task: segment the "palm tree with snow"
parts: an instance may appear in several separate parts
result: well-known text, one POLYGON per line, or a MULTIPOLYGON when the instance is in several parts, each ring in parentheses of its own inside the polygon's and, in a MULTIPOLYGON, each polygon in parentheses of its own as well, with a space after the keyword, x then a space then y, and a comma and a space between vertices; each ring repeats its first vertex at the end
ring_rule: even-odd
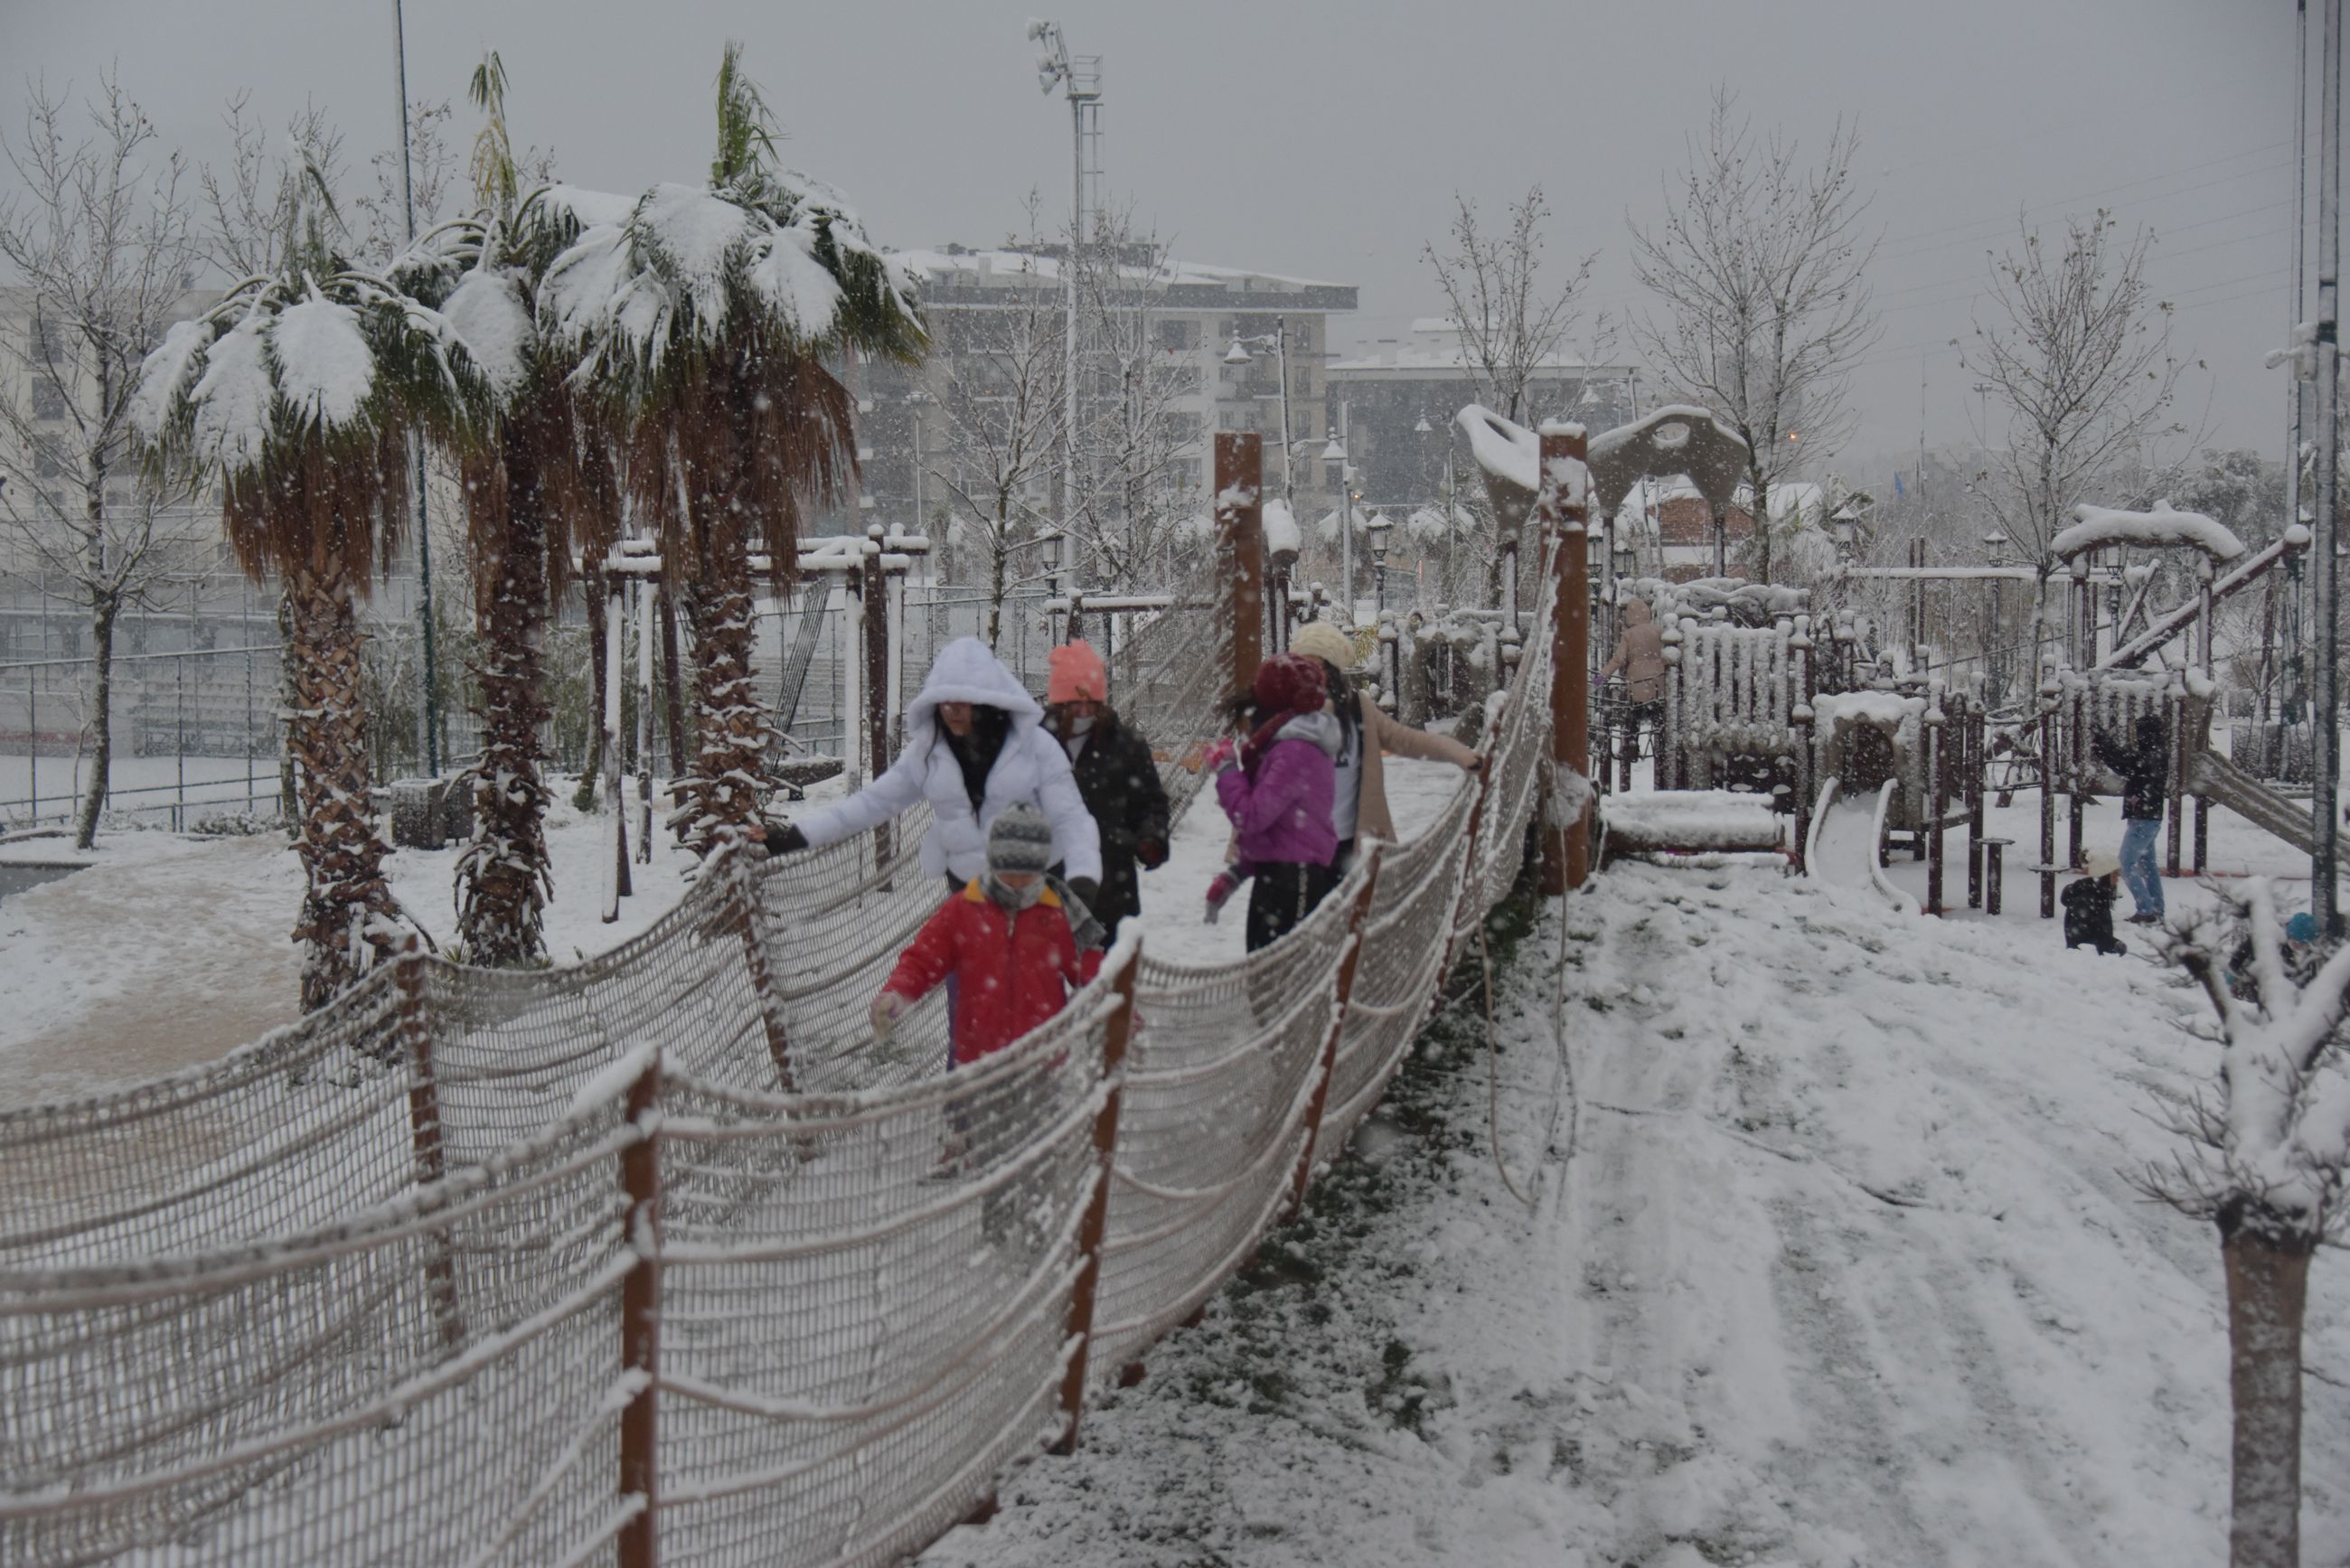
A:
POLYGON ((718 81, 718 150, 707 185, 661 184, 644 193, 622 222, 589 225, 548 267, 536 299, 541 327, 575 359, 571 387, 600 400, 606 421, 619 433, 629 493, 659 538, 664 574, 682 597, 691 635, 700 748, 673 790, 680 840, 703 855, 757 821, 768 722, 751 683, 753 552, 764 549, 776 584, 792 571, 804 508, 837 504, 855 480, 852 399, 823 360, 844 351, 914 360, 926 344, 920 317, 897 272, 867 240, 858 217, 830 186, 774 167, 775 130, 758 89, 741 72, 739 46, 728 45, 718 81))
POLYGON ((473 801, 475 830, 455 867, 460 944, 468 962, 501 968, 544 962, 543 909, 553 890, 544 825, 549 796, 540 767, 539 729, 550 715, 542 655, 547 625, 565 586, 574 543, 594 555, 608 547, 618 524, 615 488, 603 442, 585 429, 564 370, 536 329, 532 298, 547 265, 597 217, 617 222, 629 209, 625 199, 556 186, 523 194, 504 116, 504 70, 494 51, 476 68, 472 95, 487 114, 473 162, 479 210, 437 231, 411 254, 414 292, 442 311, 464 340, 485 384, 484 421, 457 454, 467 519, 479 657, 473 670, 483 735, 480 758, 461 776, 473 801))
POLYGON ((257 581, 275 574, 283 581, 295 666, 288 745, 300 774, 296 845, 306 888, 295 939, 307 946, 300 989, 304 1011, 317 1010, 406 940, 408 928, 386 884, 365 741, 358 607, 375 571, 392 557, 409 514, 410 439, 455 440, 471 425, 480 379, 453 326, 405 291, 400 261, 379 274, 355 269, 328 244, 318 210, 333 211, 314 171, 317 196, 277 271, 241 281, 208 313, 174 325, 142 366, 131 421, 152 462, 219 482, 227 538, 241 566, 257 581))

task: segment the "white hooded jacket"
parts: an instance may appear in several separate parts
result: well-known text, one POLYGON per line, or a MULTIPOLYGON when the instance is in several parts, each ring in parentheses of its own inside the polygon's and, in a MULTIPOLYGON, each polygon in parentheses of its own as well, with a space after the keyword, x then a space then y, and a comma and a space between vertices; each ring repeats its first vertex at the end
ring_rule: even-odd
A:
POLYGON ((935 819, 920 848, 920 868, 925 877, 976 877, 985 867, 987 831, 1002 810, 1022 800, 1037 806, 1052 826, 1055 853, 1069 878, 1098 881, 1101 872, 1098 836, 1062 745, 1041 727, 1042 710, 1006 668, 976 638, 961 638, 941 649, 917 697, 907 706, 905 747, 893 765, 854 795, 795 820, 810 846, 823 846, 872 829, 927 799, 935 819), (964 701, 1003 709, 1012 722, 985 784, 981 809, 973 814, 961 768, 935 716, 941 701, 964 701))

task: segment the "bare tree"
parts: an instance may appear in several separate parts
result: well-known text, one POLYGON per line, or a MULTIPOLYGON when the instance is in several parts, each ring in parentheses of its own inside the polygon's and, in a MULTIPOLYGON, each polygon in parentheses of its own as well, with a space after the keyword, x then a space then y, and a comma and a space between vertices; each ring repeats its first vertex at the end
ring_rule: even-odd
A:
POLYGON ((2127 241, 2118 240, 2116 221, 2102 209, 2092 219, 2068 218, 2061 251, 2020 223, 2020 247, 1991 258, 1993 320, 1975 322, 1971 339, 1960 345, 1963 367, 1978 378, 2003 431, 1977 432, 1987 456, 1976 483, 1999 526, 2041 574, 2035 605, 2044 605, 2046 581, 2056 566, 2052 542, 2095 488, 2141 462, 2146 441, 2163 431, 2185 363, 2172 357, 2168 337, 2170 305, 2156 299, 2144 275, 2153 236, 2143 229, 2127 241))
POLYGON ((233 281, 274 273, 299 239, 298 223, 307 200, 322 197, 332 227, 343 233, 334 194, 341 180, 341 135, 314 104, 293 116, 286 130, 283 152, 273 153, 269 130, 247 113, 248 95, 240 94, 230 100, 223 117, 231 140, 231 156, 224 170, 204 165, 199 173, 206 211, 201 244, 204 257, 233 281))
MULTIPOLYGON (((1877 240, 1865 226, 1869 201, 1852 181, 1858 132, 1839 120, 1815 166, 1802 161, 1797 144, 1776 130, 1758 140, 1749 119, 1736 116, 1734 94, 1717 87, 1706 132, 1690 144, 1690 166, 1666 191, 1668 215, 1657 228, 1631 225, 1635 274, 1661 307, 1661 318, 1645 314, 1632 323, 1634 340, 1679 398, 1710 409, 1748 442, 1748 483, 1754 518, 1771 517, 1770 489, 1807 457, 1827 457, 1850 435, 1855 421, 1845 399, 1846 375, 1877 335, 1866 274, 1877 240)), ((1757 567, 1766 582, 1773 572, 1768 530, 1758 528, 1757 567)))
POLYGON ((1045 286, 1035 265, 1037 198, 1032 192, 1028 206, 1030 236, 1024 244, 1018 282, 997 292, 1003 303, 980 309, 941 313, 936 324, 942 339, 931 360, 931 389, 943 417, 945 440, 939 450, 926 453, 928 472, 941 482, 951 500, 951 528, 959 527, 975 545, 987 570, 987 640, 993 648, 1001 636, 1003 605, 1021 571, 1023 559, 1045 535, 1032 498, 1057 467, 1064 439, 1065 317, 1060 291, 1045 286))
POLYGON ((1185 493, 1186 460, 1201 443, 1178 408, 1179 400, 1198 389, 1196 348, 1162 342, 1159 329, 1173 265, 1168 248, 1154 235, 1137 236, 1128 214, 1103 214, 1087 244, 1072 248, 1076 258, 1082 374, 1090 379, 1078 436, 1078 483, 1069 527, 1107 586, 1128 590, 1143 587, 1154 563, 1165 562, 1175 531, 1200 504, 1185 493))
POLYGON ((2299 1561, 2302 1344, 2310 1259, 2339 1218, 2350 1154, 2350 1092, 2338 1071, 2322 1071, 2340 1052, 2342 1022, 2350 1007, 2350 945, 2338 946, 2324 961, 2287 952, 2270 885, 2255 878, 2221 895, 2226 908, 2177 920, 2163 935, 2164 954, 2202 986, 2217 1013, 2218 1095, 2171 1105, 2168 1119, 2191 1149, 2140 1178, 2145 1190, 2219 1230, 2228 1294, 2233 1413, 2231 1568, 2295 1568, 2299 1561), (2241 930, 2248 942, 2241 999, 2231 989, 2229 965, 2241 930))
POLYGON ((1543 227, 1552 214, 1539 184, 1507 208, 1508 223, 1498 232, 1482 227, 1473 200, 1459 192, 1445 252, 1430 241, 1423 248, 1460 336, 1463 361, 1474 382, 1477 401, 1517 423, 1528 419, 1528 387, 1544 361, 1555 356, 1580 322, 1596 251, 1584 256, 1564 280, 1548 288, 1541 278, 1543 227))
POLYGON ((198 531, 187 488, 156 482, 135 464, 129 418, 140 365, 172 319, 186 314, 195 260, 185 168, 176 154, 154 157, 155 129, 109 71, 86 106, 87 133, 77 133, 67 97, 33 83, 21 140, 0 133, 0 146, 24 191, 0 207, 0 256, 21 286, 29 310, 0 334, 0 362, 29 388, 29 403, 0 396, 0 477, 7 480, 0 531, 52 579, 61 578, 91 621, 92 682, 88 701, 92 762, 75 826, 78 846, 91 847, 108 788, 111 757, 111 680, 115 627, 123 609, 146 603, 198 531))
MULTIPOLYGON (((425 234, 445 216, 442 208, 457 187, 458 156, 449 131, 453 110, 450 100, 417 100, 411 103, 409 115, 410 170, 416 233, 425 234)), ((380 260, 400 252, 407 244, 408 204, 402 199, 400 151, 395 147, 375 152, 368 161, 374 188, 355 196, 351 203, 361 216, 363 231, 359 236, 362 254, 380 260)))

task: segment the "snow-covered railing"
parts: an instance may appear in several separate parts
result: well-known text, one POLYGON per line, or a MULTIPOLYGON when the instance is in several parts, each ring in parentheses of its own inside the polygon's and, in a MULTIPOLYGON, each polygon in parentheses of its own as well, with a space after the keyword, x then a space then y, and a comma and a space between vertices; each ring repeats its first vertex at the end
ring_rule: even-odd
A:
MULTIPOLYGON (((1058 1021, 981 1065, 944 1075, 944 1008, 935 998, 900 1022, 888 1059, 873 1051, 864 1006, 939 891, 913 862, 922 824, 754 867, 722 855, 677 909, 636 940, 577 968, 533 973, 472 971, 411 952, 324 1011, 209 1065, 118 1093, 0 1115, 0 1562, 44 1565, 149 1554, 181 1563, 650 1562, 893 1563, 985 1500, 1003 1469, 1072 1435, 1086 1398, 1231 1278, 1378 1098, 1434 1002, 1442 974, 1516 877, 1547 753, 1553 576, 1511 685, 1487 704, 1487 769, 1414 841, 1365 857, 1296 933, 1240 962, 1205 968, 1159 963, 1128 940, 1058 1021)), ((1191 670, 1199 723, 1220 692, 1191 670)))

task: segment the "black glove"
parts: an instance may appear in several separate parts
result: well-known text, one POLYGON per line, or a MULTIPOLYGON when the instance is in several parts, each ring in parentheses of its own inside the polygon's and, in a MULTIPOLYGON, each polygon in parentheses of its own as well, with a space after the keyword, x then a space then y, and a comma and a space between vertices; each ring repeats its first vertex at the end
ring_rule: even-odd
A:
POLYGON ((808 842, 802 831, 788 821, 769 818, 764 825, 764 844, 769 857, 808 848, 808 842))
POLYGON ((1136 858, 1148 869, 1155 869, 1164 865, 1168 857, 1167 846, 1163 841, 1153 838, 1145 838, 1137 841, 1135 847, 1136 858))
POLYGON ((1071 877, 1066 880, 1070 890, 1089 911, 1093 909, 1098 901, 1099 892, 1098 881, 1095 878, 1071 877))

